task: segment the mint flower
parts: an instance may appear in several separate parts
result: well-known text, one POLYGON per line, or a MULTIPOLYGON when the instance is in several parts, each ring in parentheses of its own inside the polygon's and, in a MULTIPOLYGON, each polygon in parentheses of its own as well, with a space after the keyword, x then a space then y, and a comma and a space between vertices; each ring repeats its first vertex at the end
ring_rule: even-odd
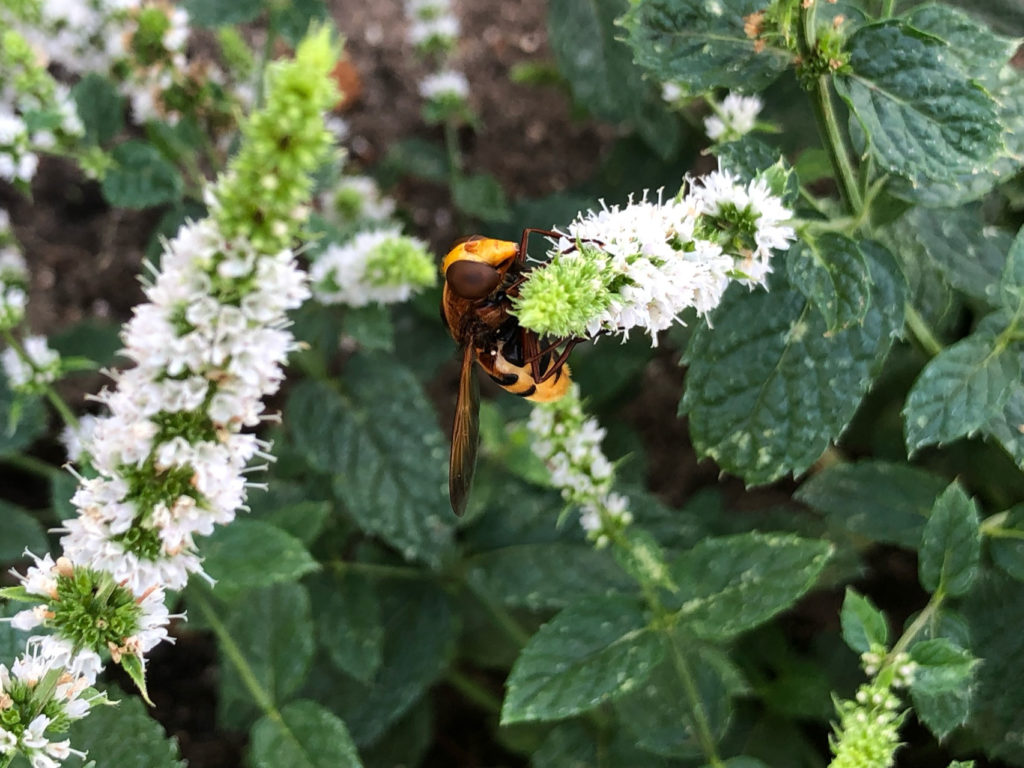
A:
POLYGON ((326 304, 344 304, 357 307, 373 303, 383 304, 404 301, 423 288, 433 285, 437 278, 434 262, 424 242, 401 234, 396 227, 383 230, 360 232, 344 244, 330 243, 313 263, 310 270, 314 293, 319 301, 326 304))
POLYGON ((730 92, 720 104, 711 103, 714 113, 704 119, 705 131, 709 139, 715 142, 737 140, 754 129, 757 117, 764 106, 758 95, 746 96, 730 92))
POLYGON ((46 336, 27 336, 22 342, 23 354, 11 346, 0 353, 0 361, 11 387, 16 391, 28 394, 35 394, 45 391, 47 385, 57 380, 60 374, 61 363, 59 354, 48 346, 46 336))
POLYGON ((396 206, 394 200, 384 195, 372 177, 361 175, 345 175, 330 189, 321 194, 320 202, 324 217, 329 222, 341 225, 347 225, 359 222, 371 222, 386 221, 394 215, 396 206))
POLYGON ((513 312, 524 326, 541 334, 562 337, 585 337, 607 332, 627 337, 632 328, 642 328, 657 344, 657 333, 671 326, 683 311, 691 308, 704 317, 717 306, 730 282, 736 280, 751 286, 764 284, 770 270, 773 250, 788 248, 796 233, 787 223, 792 215, 761 178, 743 185, 727 172, 718 171, 692 182, 689 190, 666 202, 659 191, 657 200, 631 198, 625 207, 603 205, 601 210, 580 214, 549 252, 549 264, 530 273, 514 302, 513 312))
POLYGON ((612 532, 623 529, 632 522, 632 515, 627 508, 627 499, 611 490, 615 470, 599 447, 606 433, 596 420, 585 416, 579 396, 578 386, 574 384, 563 398, 553 402, 537 404, 531 412, 528 427, 534 438, 533 451, 544 461, 550 472, 552 485, 559 489, 567 503, 580 507, 580 525, 597 547, 607 546, 612 532))

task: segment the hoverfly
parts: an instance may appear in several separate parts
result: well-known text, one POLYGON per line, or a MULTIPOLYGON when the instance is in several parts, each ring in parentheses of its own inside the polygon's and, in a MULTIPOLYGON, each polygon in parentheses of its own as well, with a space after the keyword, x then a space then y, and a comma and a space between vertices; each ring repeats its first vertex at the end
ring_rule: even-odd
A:
POLYGON ((463 353, 453 431, 449 470, 449 491, 453 511, 460 516, 464 513, 475 467, 478 438, 479 391, 473 369, 474 359, 497 384, 510 392, 536 402, 549 402, 563 397, 570 385, 570 371, 565 361, 578 339, 560 340, 543 348, 539 334, 521 327, 509 310, 526 273, 525 265, 528 237, 535 233, 558 238, 558 233, 528 227, 518 244, 476 235, 457 243, 441 263, 444 280, 441 317, 463 353))

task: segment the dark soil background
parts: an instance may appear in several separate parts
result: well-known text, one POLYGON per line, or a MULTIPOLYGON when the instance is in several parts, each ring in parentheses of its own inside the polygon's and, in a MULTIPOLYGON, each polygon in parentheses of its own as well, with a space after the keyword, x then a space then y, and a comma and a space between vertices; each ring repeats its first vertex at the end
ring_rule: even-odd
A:
MULTIPOLYGON (((474 2, 454 1, 463 29, 455 65, 469 76, 472 104, 482 123, 478 131, 461 134, 467 171, 493 173, 511 199, 535 198, 570 189, 588 179, 610 151, 619 131, 613 126, 580 117, 562 88, 515 85, 508 74, 518 62, 551 62, 546 30, 547 4, 542 0, 474 2)), ((34 332, 54 334, 90 317, 121 323, 143 296, 137 279, 146 247, 162 210, 138 212, 110 209, 96 186, 64 161, 44 158, 29 199, 0 184, 0 204, 8 210, 32 272, 29 323, 34 332)), ((373 168, 397 140, 417 136, 441 144, 441 133, 423 125, 417 86, 427 71, 406 40, 406 25, 401 0, 333 0, 330 4, 335 21, 347 39, 346 50, 362 86, 343 116, 351 128, 347 142, 353 162, 366 169, 373 168)), ((191 768, 229 768, 242 764, 245 734, 221 732, 216 726, 217 657, 214 644, 206 635, 179 629, 176 645, 162 645, 153 652, 148 669, 155 716, 178 741, 191 768)), ((719 482, 717 467, 694 457, 682 420, 666 424, 662 414, 675 412, 684 376, 671 349, 658 356, 644 371, 641 397, 624 408, 624 417, 643 437, 651 488, 671 504, 683 504, 697 488, 719 482)), ((434 746, 426 766, 523 766, 525 761, 488 741, 489 725, 443 688, 437 698, 434 746)), ((455 238, 463 235, 444 187, 406 179, 392 191, 417 235, 429 241, 440 256, 455 238)), ((880 601, 898 622, 924 602, 916 587, 916 564, 905 551, 883 551, 873 564, 877 590, 892 597, 880 601)), ((817 595, 786 619, 794 642, 823 628, 835 629, 842 594, 817 595)), ((737 507, 758 510, 786 500, 791 489, 785 486, 746 495, 737 481, 725 481, 727 496, 737 507)), ((82 406, 81 396, 100 387, 98 375, 68 394, 74 406, 82 406)), ((553 221, 522 221, 517 226, 551 226, 553 221)), ((41 449, 47 459, 60 460, 55 447, 41 449)), ((924 762, 901 758, 900 766, 929 765, 924 762)))

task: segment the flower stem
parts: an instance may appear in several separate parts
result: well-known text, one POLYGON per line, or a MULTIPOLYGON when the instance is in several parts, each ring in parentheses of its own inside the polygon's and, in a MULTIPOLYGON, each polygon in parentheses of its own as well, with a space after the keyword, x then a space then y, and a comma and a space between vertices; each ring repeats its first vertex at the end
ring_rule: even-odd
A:
POLYGON ((270 695, 263 687, 237 644, 211 604, 197 589, 192 594, 191 601, 198 609, 218 639, 222 651, 235 667, 240 677, 256 703, 265 714, 280 723, 283 719, 274 704, 270 695))
MULTIPOLYGON (((79 425, 78 419, 70 408, 51 385, 47 383, 43 385, 45 395, 66 424, 73 429, 77 429, 79 425)), ((3 335, 6 342, 15 352, 22 361, 31 368, 34 373, 40 373, 41 369, 27 353, 21 343, 9 330, 4 330, 3 335)))
POLYGON ((941 585, 932 595, 925 607, 899 639, 883 661, 881 667, 883 668, 894 662, 897 656, 906 650, 916 637, 926 626, 934 618, 945 598, 945 591, 941 585))
POLYGON ((863 204, 857 181, 857 177, 849 157, 839 124, 832 97, 830 79, 823 75, 816 78, 812 87, 816 115, 830 159, 837 176, 837 182, 845 203, 855 216, 861 216, 863 204))
POLYGON ((531 637, 497 600, 481 586, 465 581, 466 586, 488 612, 496 625, 505 632, 508 637, 520 648, 524 647, 531 637))
POLYGON ((376 578, 386 578, 412 580, 422 580, 424 576, 423 570, 416 568, 404 566, 395 566, 361 562, 347 561, 336 559, 330 562, 330 567, 340 574, 353 573, 376 578))
POLYGON ((44 479, 48 480, 52 480, 63 474, 59 468, 30 455, 16 453, 3 456, 0 460, 3 464, 11 466, 44 479))
POLYGON ((935 336, 921 315, 910 302, 905 302, 905 321, 912 334, 920 345, 929 355, 934 357, 943 351, 944 347, 935 336))
POLYGON ((502 705, 501 699, 467 675, 455 669, 449 669, 445 676, 445 681, 454 687, 467 699, 479 705, 484 709, 496 715, 500 713, 502 705))

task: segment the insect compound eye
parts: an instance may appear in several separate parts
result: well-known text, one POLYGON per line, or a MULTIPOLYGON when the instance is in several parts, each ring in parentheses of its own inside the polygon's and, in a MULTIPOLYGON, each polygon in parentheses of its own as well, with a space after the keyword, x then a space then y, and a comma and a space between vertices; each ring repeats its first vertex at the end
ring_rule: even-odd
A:
POLYGON ((446 282, 452 291, 459 296, 466 299, 479 299, 488 296, 497 288, 501 281, 501 273, 491 265, 480 262, 470 261, 456 261, 449 266, 445 273, 446 282))

